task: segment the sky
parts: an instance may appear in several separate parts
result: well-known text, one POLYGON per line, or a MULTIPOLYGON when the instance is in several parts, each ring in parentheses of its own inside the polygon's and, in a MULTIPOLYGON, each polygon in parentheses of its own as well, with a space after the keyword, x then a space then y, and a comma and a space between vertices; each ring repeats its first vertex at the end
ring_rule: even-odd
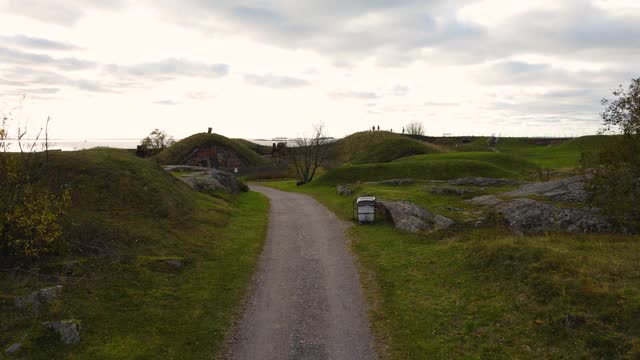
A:
POLYGON ((312 123, 324 123, 329 136, 340 137, 376 126, 398 132, 409 122, 421 121, 428 135, 577 136, 596 133, 600 126, 601 99, 640 75, 640 1, 630 0, 339 0, 0 0, 0 111, 11 114, 15 124, 27 125, 32 133, 50 116, 50 136, 57 139, 141 138, 157 127, 180 139, 208 128, 229 137, 255 138, 294 137, 311 133, 312 123))

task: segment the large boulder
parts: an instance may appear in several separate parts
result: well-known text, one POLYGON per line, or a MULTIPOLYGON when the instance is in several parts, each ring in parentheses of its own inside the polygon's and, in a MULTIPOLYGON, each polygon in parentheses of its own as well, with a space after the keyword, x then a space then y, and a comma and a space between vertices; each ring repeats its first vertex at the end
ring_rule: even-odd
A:
POLYGON ((407 232, 416 233, 421 231, 445 229, 455 225, 454 221, 443 216, 437 215, 413 203, 406 201, 379 201, 380 205, 393 222, 396 228, 407 232))
POLYGON ((516 185, 520 185, 527 184, 527 182, 517 180, 505 179, 494 178, 476 177, 466 177, 464 178, 450 180, 447 182, 451 185, 462 186, 470 185, 471 186, 478 186, 482 187, 487 186, 493 186, 516 185))
POLYGON ((562 208, 549 204, 530 199, 523 198, 501 203, 495 207, 497 213, 501 215, 509 227, 514 230, 523 233, 540 233, 552 231, 556 231, 572 233, 583 233, 604 232, 612 230, 611 224, 601 215, 593 211, 585 209, 569 208, 562 208))
POLYGON ((16 297, 14 300, 14 304, 17 308, 22 309, 28 309, 37 312, 42 305, 47 304, 59 298, 59 297, 62 292, 62 285, 52 287, 44 288, 22 297, 16 297))
POLYGON ((203 171, 198 171, 179 176, 181 180, 194 189, 201 192, 208 192, 221 190, 230 193, 236 194, 248 190, 247 186, 238 180, 233 174, 215 169, 207 169, 203 171))
POLYGON ((587 193, 585 189, 586 176, 575 176, 573 177, 556 180, 526 184, 518 189, 504 193, 505 196, 515 197, 519 197, 536 195, 545 197, 555 201, 564 202, 584 202, 587 197, 587 193))

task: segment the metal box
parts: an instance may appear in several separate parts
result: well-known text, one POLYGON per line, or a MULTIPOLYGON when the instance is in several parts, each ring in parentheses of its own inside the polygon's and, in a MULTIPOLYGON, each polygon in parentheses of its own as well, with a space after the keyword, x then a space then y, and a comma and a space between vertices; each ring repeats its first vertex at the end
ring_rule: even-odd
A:
POLYGON ((354 205, 355 210, 357 214, 357 219, 359 223, 371 223, 375 220, 376 202, 376 198, 372 196, 361 196, 363 197, 358 197, 354 205))

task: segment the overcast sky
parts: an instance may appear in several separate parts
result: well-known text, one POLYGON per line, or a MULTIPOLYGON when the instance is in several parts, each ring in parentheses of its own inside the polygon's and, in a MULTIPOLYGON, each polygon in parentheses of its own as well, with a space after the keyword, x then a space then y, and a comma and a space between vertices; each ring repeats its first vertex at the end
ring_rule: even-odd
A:
POLYGON ((280 136, 295 137, 310 131, 312 123, 324 122, 330 134, 338 137, 376 125, 399 132, 408 121, 422 121, 428 134, 531 136, 570 136, 594 133, 599 127, 600 99, 640 74, 640 0, 548 0, 524 1, 502 0, 147 0, 0 0, 0 103, 6 110, 19 104, 18 95, 26 94, 19 117, 37 125, 49 114, 53 119, 51 133, 55 138, 139 138, 158 127, 179 138, 214 127, 214 131, 230 137, 261 138, 280 136))

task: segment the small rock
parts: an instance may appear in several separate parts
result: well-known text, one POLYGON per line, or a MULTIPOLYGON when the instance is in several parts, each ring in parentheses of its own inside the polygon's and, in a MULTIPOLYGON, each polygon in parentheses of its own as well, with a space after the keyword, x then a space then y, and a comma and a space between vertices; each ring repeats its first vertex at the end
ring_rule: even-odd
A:
POLYGON ((452 206, 447 206, 446 209, 450 211, 457 212, 461 212, 466 211, 464 210, 466 209, 452 206))
POLYGON ((5 350, 5 352, 6 354, 11 355, 18 353, 22 348, 23 347, 22 343, 15 343, 11 345, 5 350))
POLYGON ((571 314, 567 314, 563 320, 564 325, 568 328, 575 328, 585 323, 586 321, 584 318, 576 315, 571 314))
POLYGON ((453 187, 435 186, 431 188, 431 193, 437 195, 458 195, 456 196, 464 195, 466 191, 467 190, 459 188, 453 187))
POLYGON ((80 262, 78 261, 72 261, 68 263, 67 263, 64 268, 64 274, 67 276, 71 276, 75 274, 73 273, 76 273, 78 268, 80 267, 80 262))
POLYGON ((493 186, 516 185, 520 185, 527 184, 527 182, 517 180, 505 179, 494 178, 474 177, 466 177, 464 178, 450 180, 447 182, 451 185, 460 185, 483 186, 493 186))
POLYGON ((348 184, 344 184, 346 185, 340 185, 336 186, 336 192, 341 196, 349 196, 353 194, 353 190, 352 185, 348 184))
POLYGON ((58 298, 62 291, 62 285, 52 287, 46 288, 41 289, 26 296, 22 297, 16 297, 14 300, 14 304, 17 308, 22 309, 26 309, 28 308, 37 313, 41 305, 49 303, 58 298))
POLYGON ((51 329, 60 335, 60 339, 63 343, 68 344, 77 344, 80 340, 80 326, 79 321, 75 320, 61 320, 63 321, 48 322, 44 322, 43 325, 47 328, 51 329))
POLYGON ((183 267, 184 265, 185 264, 181 261, 176 259, 168 259, 163 262, 169 265, 175 269, 179 269, 183 267))
POLYGON ((497 206, 503 203, 504 201, 500 199, 493 195, 485 195, 476 197, 466 201, 477 205, 488 206, 492 207, 497 206))

